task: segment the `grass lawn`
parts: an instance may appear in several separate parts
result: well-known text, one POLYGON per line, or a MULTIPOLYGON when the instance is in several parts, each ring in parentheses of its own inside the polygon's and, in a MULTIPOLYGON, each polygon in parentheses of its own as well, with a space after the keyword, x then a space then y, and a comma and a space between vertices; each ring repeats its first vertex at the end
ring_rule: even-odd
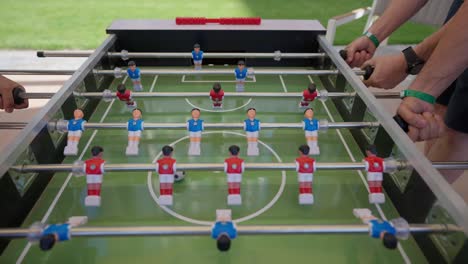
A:
MULTIPOLYGON (((194 1, 172 0, 168 1, 154 0, 125 1, 113 0, 42 0, 38 1, 24 0, 0 0, 2 19, 0 26, 0 49, 92 49, 97 47, 105 37, 105 28, 115 19, 125 18, 130 19, 172 19, 178 16, 199 16, 214 17, 245 16, 259 16, 265 19, 318 19, 325 26, 329 18, 358 8, 372 5, 372 0, 291 0, 287 1, 273 0, 202 0, 194 1)), ((432 32, 434 28, 418 25, 408 24, 394 34, 391 43, 417 43, 432 32)), ((360 34, 366 19, 361 20, 339 28, 335 44, 346 44, 360 34)))

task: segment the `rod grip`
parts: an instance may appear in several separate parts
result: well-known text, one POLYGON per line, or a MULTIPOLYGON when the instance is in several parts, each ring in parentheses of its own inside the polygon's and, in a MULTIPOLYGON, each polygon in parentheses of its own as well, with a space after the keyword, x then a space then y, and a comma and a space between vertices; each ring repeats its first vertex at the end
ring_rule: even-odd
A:
POLYGON ((374 69, 375 68, 369 65, 364 68, 364 72, 365 72, 363 76, 364 78, 364 80, 368 80, 371 76, 373 73, 374 69))
POLYGON ((42 58, 46 57, 45 56, 45 52, 43 51, 37 51, 37 57, 42 58))
POLYGON ((407 122, 399 115, 398 114, 393 117, 393 118, 397 124, 401 127, 404 132, 407 133, 409 132, 409 126, 407 122))
POLYGON ((12 93, 15 105, 19 105, 24 103, 24 99, 21 96, 21 94, 25 92, 24 88, 20 87, 17 87, 13 89, 12 93))
MULTIPOLYGON (((373 73, 374 69, 372 66, 369 65, 364 68, 364 76, 363 74, 364 80, 368 80, 373 73)), ((342 59, 346 61, 347 57, 347 51, 343 49, 339 51, 339 55, 340 55, 342 59)))

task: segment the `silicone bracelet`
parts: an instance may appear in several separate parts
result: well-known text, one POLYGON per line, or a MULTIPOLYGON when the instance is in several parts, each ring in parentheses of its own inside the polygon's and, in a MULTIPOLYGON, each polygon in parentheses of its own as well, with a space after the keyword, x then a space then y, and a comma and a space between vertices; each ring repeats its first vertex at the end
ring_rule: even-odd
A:
POLYGON ((406 90, 401 91, 401 95, 400 93, 401 98, 408 97, 414 97, 424 101, 428 103, 433 104, 435 103, 436 99, 435 97, 429 94, 420 91, 408 89, 406 90))
POLYGON ((376 36, 370 32, 366 31, 363 35, 367 37, 372 41, 376 48, 380 45, 380 42, 376 36))

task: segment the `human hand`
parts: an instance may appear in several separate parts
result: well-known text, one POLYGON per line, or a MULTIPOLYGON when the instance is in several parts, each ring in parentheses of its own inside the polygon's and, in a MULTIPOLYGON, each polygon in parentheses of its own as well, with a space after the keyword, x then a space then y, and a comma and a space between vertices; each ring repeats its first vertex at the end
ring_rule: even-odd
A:
POLYGON ((30 105, 29 104, 27 99, 24 99, 23 102, 19 104, 15 104, 13 95, 13 91, 16 87, 17 88, 24 90, 24 88, 20 85, 17 83, 9 79, 2 76, 0 76, 0 109, 5 109, 5 112, 9 113, 13 112, 14 109, 21 109, 26 108, 30 105))
POLYGON ((366 61, 370 59, 375 54, 376 48, 373 42, 369 38, 365 36, 361 36, 349 44, 345 49, 347 52, 346 62, 352 67, 359 67, 366 61))
POLYGON ((388 89, 392 89, 406 78, 408 74, 406 72, 407 67, 406 62, 404 55, 402 53, 395 55, 381 56, 373 58, 363 63, 361 67, 363 69, 369 66, 374 69, 372 74, 367 80, 363 80, 365 85, 374 87, 379 88, 388 89))
POLYGON ((412 97, 405 97, 397 110, 397 114, 404 120, 408 123, 408 136, 414 141, 422 141, 437 138, 441 136, 445 131, 446 127, 441 116, 434 113, 434 106, 431 104, 416 98, 412 97))

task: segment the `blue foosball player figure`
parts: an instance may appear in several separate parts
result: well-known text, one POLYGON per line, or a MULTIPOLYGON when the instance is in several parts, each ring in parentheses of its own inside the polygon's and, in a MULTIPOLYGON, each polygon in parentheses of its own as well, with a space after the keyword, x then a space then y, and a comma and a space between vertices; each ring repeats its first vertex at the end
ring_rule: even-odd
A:
POLYGON ((196 70, 200 70, 202 69, 203 51, 201 51, 200 46, 198 43, 196 44, 194 44, 194 45, 192 53, 192 57, 194 65, 194 69, 196 70))
POLYGON ((244 85, 247 75, 247 68, 245 67, 245 63, 243 60, 239 60, 238 63, 237 67, 234 72, 235 73, 236 83, 236 92, 243 92, 244 90, 244 85))
POLYGON ((249 108, 247 111, 247 119, 244 120, 244 131, 246 131, 246 135, 248 143, 247 151, 247 155, 250 156, 258 156, 259 154, 258 142, 259 132, 261 129, 261 124, 260 120, 256 119, 256 109, 254 108, 249 108))
POLYGON ((318 144, 318 131, 320 127, 319 122, 318 120, 314 118, 314 112, 313 108, 308 108, 304 111, 303 128, 304 130, 307 143, 310 149, 310 155, 318 155, 320 154, 320 150, 318 144))
POLYGON ((361 219, 363 223, 368 224, 369 226, 369 234, 371 237, 381 239, 384 246, 389 249, 393 249, 397 248, 398 244, 398 239, 406 240, 409 236, 409 225, 407 221, 402 218, 398 218, 390 220, 390 221, 378 219, 378 218, 374 216, 370 210, 366 208, 356 208, 358 209, 353 209, 353 213, 356 217, 361 219))
POLYGON ((138 155, 139 149, 139 145, 141 137, 141 134, 144 129, 144 122, 142 119, 142 111, 137 108, 132 111, 132 118, 128 121, 127 125, 128 135, 128 145, 126 149, 126 154, 127 156, 138 155))
POLYGON ((237 230, 235 225, 232 221, 231 210, 225 209, 217 209, 216 212, 216 221, 213 226, 211 235, 213 239, 216 239, 217 243, 217 247, 220 251, 224 252, 229 250, 231 245, 231 240, 237 238, 237 230))
POLYGON ((193 155, 198 156, 201 154, 201 144, 202 132, 204 129, 204 122, 200 117, 201 113, 199 108, 195 108, 191 110, 191 114, 192 118, 187 121, 187 129, 189 133, 190 143, 188 153, 188 155, 193 156, 193 155))
POLYGON ((136 67, 136 63, 133 61, 129 61, 128 63, 128 67, 127 71, 128 77, 132 80, 134 91, 139 92, 137 91, 142 91, 143 89, 141 82, 141 78, 140 69, 136 67))
POLYGON ((44 226, 43 224, 39 223, 34 223, 30 228, 30 233, 28 237, 30 242, 39 242, 39 246, 41 250, 46 251, 52 249, 57 242, 62 242, 67 241, 71 239, 71 229, 74 227, 86 224, 88 219, 86 216, 75 216, 68 219, 67 223, 59 224, 52 224, 44 226))
POLYGON ((84 114, 82 110, 81 109, 77 109, 75 110, 74 111, 74 118, 68 121, 67 129, 68 133, 67 144, 64 149, 64 155, 69 156, 73 156, 78 154, 78 146, 82 133, 85 129, 84 126, 86 122, 83 118, 84 114))

